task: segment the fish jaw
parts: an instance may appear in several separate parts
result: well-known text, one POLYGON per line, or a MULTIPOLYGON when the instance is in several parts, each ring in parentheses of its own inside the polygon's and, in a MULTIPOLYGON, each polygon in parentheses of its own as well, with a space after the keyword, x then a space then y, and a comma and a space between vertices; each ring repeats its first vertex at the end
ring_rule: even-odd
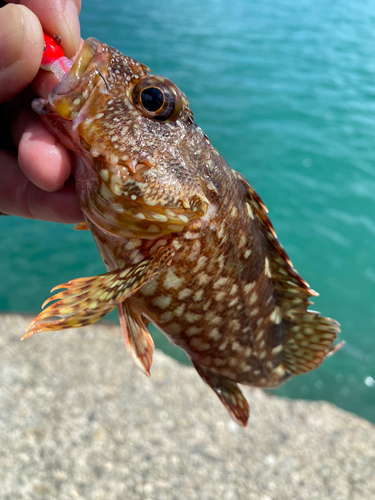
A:
POLYGON ((185 135, 189 128, 194 127, 186 98, 173 83, 162 77, 149 77, 149 68, 90 37, 85 42, 69 73, 50 93, 47 100, 39 99, 34 100, 32 106, 53 133, 58 136, 63 144, 77 155, 75 174, 80 205, 87 219, 105 231, 121 237, 137 237, 153 239, 166 234, 182 232, 188 223, 205 214, 208 204, 204 179, 200 175, 182 162, 181 167, 185 173, 180 179, 173 176, 181 156, 168 159, 154 151, 156 146, 148 146, 160 131, 160 127, 168 127, 175 143, 179 143, 181 126, 176 119, 181 118, 185 135), (175 102, 175 110, 167 124, 143 116, 135 102, 136 89, 143 81, 148 82, 152 79, 169 90, 175 102), (151 141, 141 141, 137 138, 139 129, 147 130, 151 141), (121 72, 121 81, 112 78, 121 72))

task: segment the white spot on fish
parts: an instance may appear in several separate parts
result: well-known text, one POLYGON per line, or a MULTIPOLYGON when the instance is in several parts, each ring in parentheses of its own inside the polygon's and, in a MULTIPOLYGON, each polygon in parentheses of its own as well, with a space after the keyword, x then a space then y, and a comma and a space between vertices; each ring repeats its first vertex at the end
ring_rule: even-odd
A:
POLYGON ((242 351, 242 347, 239 342, 236 342, 236 341, 232 343, 232 349, 235 351, 240 352, 242 351))
POLYGON ((229 280, 229 278, 225 277, 223 278, 221 278, 214 283, 213 288, 216 289, 226 284, 229 280))
POLYGON ((277 366, 277 367, 273 369, 273 373, 278 376, 280 377, 284 376, 286 371, 282 365, 281 364, 277 366))
POLYGON ((219 348, 219 351, 222 351, 226 349, 227 347, 227 341, 225 341, 219 346, 218 350, 219 348))
POLYGON ((175 240, 172 242, 172 246, 177 250, 179 250, 183 245, 184 244, 178 241, 179 240, 175 240))
POLYGON ((208 350, 210 347, 211 346, 207 343, 203 342, 198 338, 193 338, 190 343, 190 345, 200 351, 208 350))
POLYGON ((156 214, 152 214, 153 219, 160 221, 167 222, 168 220, 168 219, 165 215, 161 214, 160 214, 154 213, 156 214))
POLYGON ((102 178, 105 182, 108 182, 109 177, 109 173, 107 169, 102 169, 100 172, 100 174, 102 178))
POLYGON ((264 334, 264 330, 262 328, 258 333, 256 337, 255 336, 255 340, 256 342, 262 338, 264 334))
POLYGON ((201 237, 201 233, 199 232, 197 232, 187 231, 184 235, 185 238, 188 239, 195 239, 201 237))
POLYGON ((145 296, 150 296, 154 295, 159 283, 158 283, 157 279, 154 279, 154 280, 150 282, 143 286, 140 290, 141 294, 145 296))
POLYGON ((246 203, 246 206, 248 214, 251 219, 254 219, 254 215, 251 207, 249 203, 246 203))
POLYGON ((117 195, 118 196, 120 196, 122 194, 122 190, 121 185, 117 184, 113 185, 111 185, 111 186, 113 193, 117 195))
POLYGON ((197 259, 199 254, 201 250, 201 244, 199 240, 195 240, 192 245, 190 250, 189 255, 187 258, 187 260, 193 262, 197 259))
POLYGON ((241 326, 239 321, 235 319, 229 322, 229 326, 233 331, 237 331, 240 329, 240 325, 241 326))
POLYGON ((211 279, 210 276, 204 273, 202 273, 198 275, 198 284, 201 286, 203 286, 209 283, 211 279))
POLYGON ((201 256, 198 260, 198 261, 196 265, 193 270, 194 273, 198 272, 201 268, 203 268, 206 261, 207 261, 207 257, 203 256, 201 256))
POLYGON ((169 230, 178 232, 183 230, 184 228, 184 226, 176 224, 170 224, 172 225, 168 225, 167 227, 169 230))
POLYGON ((168 311, 164 313, 160 316, 160 319, 162 323, 166 323, 170 321, 172 318, 172 313, 169 311, 168 311))
POLYGON ((239 241, 238 248, 242 248, 245 244, 247 240, 247 238, 245 234, 242 234, 239 241))
POLYGON ((180 317, 183 313, 186 307, 186 304, 182 303, 184 304, 182 304, 174 310, 174 315, 178 317, 180 317))
POLYGON ((171 303, 171 296, 160 296, 155 298, 154 298, 152 302, 153 304, 162 309, 164 309, 168 308, 171 303))
POLYGON ((269 260, 266 256, 265 261, 265 266, 264 271, 265 275, 269 277, 270 279, 271 277, 271 273, 269 260))
POLYGON ((220 338, 220 334, 218 329, 217 328, 213 328, 209 333, 208 336, 214 340, 218 340, 220 338))
POLYGON ((100 188, 100 192, 103 197, 107 199, 113 200, 113 194, 111 190, 104 184, 101 184, 100 188))
POLYGON ((222 291, 223 292, 219 292, 214 296, 215 300, 219 302, 220 301, 228 294, 226 292, 222 291))
POLYGON ((133 264, 137 264, 143 260, 143 256, 142 253, 137 250, 134 250, 129 256, 129 257, 133 264))
POLYGON ((223 321, 223 319, 219 316, 217 316, 214 312, 210 311, 208 311, 205 315, 205 319, 210 323, 214 325, 220 325, 223 321))
POLYGON ((201 289, 196 292, 195 293, 193 297, 193 300, 197 302, 202 300, 203 298, 204 291, 205 290, 201 289))
POLYGON ((257 293, 256 292, 252 292, 254 293, 250 296, 249 303, 251 305, 252 305, 257 301, 258 297, 257 293))
POLYGON ((201 318, 201 315, 195 313, 187 312, 186 312, 184 316, 184 317, 189 323, 193 323, 201 318))
POLYGON ((182 300, 190 296, 193 292, 193 290, 186 288, 185 289, 180 291, 178 295, 178 299, 181 300, 182 300))
POLYGON ((164 287, 167 289, 173 288, 175 289, 179 289, 184 281, 184 279, 177 276, 171 268, 169 268, 166 273, 166 277, 164 280, 164 287))
POLYGON ((202 328, 197 327, 195 326, 191 326, 184 332, 189 336, 191 336, 196 335, 202 332, 202 328))
POLYGON ((281 315, 281 311, 279 307, 277 305, 274 310, 270 315, 270 320, 274 322, 275 324, 279 324, 280 323, 282 319, 281 315))
POLYGON ((271 353, 275 355, 277 354, 283 350, 283 345, 281 344, 272 349, 271 353))
POLYGON ((255 281, 251 283, 250 283, 246 285, 245 284, 244 290, 246 294, 250 293, 255 287, 256 285, 256 281, 255 281))

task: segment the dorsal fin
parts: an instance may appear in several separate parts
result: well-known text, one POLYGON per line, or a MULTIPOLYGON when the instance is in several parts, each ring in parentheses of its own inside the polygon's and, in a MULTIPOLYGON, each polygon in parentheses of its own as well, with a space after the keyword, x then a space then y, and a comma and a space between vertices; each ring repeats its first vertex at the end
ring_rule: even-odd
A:
POLYGON ((305 373, 317 367, 332 350, 332 345, 340 330, 339 325, 335 320, 320 316, 318 312, 306 310, 310 304, 309 297, 318 295, 298 274, 284 249, 278 240, 271 222, 267 214, 268 210, 259 196, 245 178, 240 173, 234 172, 246 192, 247 211, 257 222, 267 242, 269 271, 277 297, 274 315, 274 320, 277 324, 281 323, 283 336, 283 345, 282 363, 287 370, 294 374, 305 373))

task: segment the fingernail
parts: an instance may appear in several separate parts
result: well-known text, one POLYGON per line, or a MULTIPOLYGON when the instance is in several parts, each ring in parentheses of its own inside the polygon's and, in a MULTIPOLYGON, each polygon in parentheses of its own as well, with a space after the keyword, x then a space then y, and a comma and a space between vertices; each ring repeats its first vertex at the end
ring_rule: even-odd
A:
POLYGON ((0 69, 3 69, 18 61, 23 34, 24 20, 22 9, 18 8, 18 6, 14 4, 9 4, 0 9, 0 69))
POLYGON ((64 13, 64 17, 68 30, 69 30, 71 39, 74 45, 74 54, 67 54, 66 53, 67 57, 72 57, 79 50, 80 38, 80 26, 78 12, 76 6, 72 1, 68 1, 65 6, 64 13))

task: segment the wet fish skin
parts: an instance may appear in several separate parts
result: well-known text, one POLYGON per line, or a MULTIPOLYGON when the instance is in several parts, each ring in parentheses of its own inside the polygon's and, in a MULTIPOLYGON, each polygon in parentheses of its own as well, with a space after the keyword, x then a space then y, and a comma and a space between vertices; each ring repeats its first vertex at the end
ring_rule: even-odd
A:
POLYGON ((292 376, 316 368, 330 351, 339 330, 338 322, 307 310, 310 296, 317 295, 298 274, 278 240, 262 201, 245 178, 230 168, 195 122, 186 97, 169 79, 152 75, 146 66, 91 38, 86 41, 69 74, 50 94, 48 100, 38 99, 32 105, 47 125, 76 156, 75 174, 78 199, 108 272, 100 276, 76 279, 55 288, 64 289, 46 301, 47 306, 29 326, 27 336, 37 333, 92 324, 118 306, 122 334, 137 366, 149 376, 152 360, 153 342, 146 328, 149 320, 168 336, 171 342, 185 350, 201 377, 216 393, 236 422, 245 426, 249 416, 249 406, 237 384, 274 388, 292 376))

